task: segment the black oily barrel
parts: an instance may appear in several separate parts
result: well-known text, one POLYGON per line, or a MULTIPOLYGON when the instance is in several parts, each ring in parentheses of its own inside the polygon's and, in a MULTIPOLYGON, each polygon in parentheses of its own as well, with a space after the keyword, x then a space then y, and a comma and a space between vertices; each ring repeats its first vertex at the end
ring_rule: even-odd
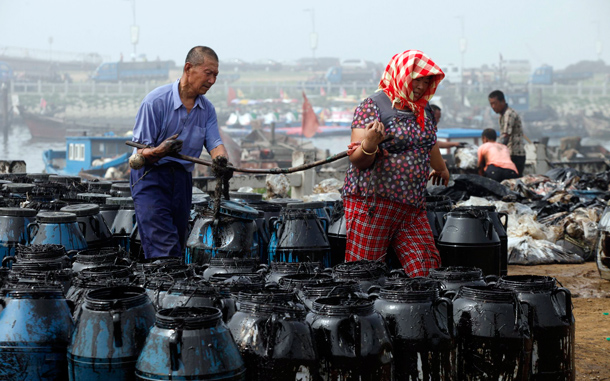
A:
POLYGON ((430 195, 426 197, 426 212, 429 223, 436 243, 442 230, 445 220, 444 218, 447 213, 451 211, 453 204, 451 199, 447 196, 436 196, 430 195))
POLYGON ((451 300, 439 296, 440 286, 439 282, 426 278, 412 278, 404 281, 402 285, 385 287, 380 290, 378 298, 375 302, 375 310, 383 316, 392 337, 396 380, 456 380, 455 350, 456 346, 453 331, 453 313, 451 300))
POLYGON ((278 294, 270 294, 267 300, 264 293, 248 294, 240 293, 240 299, 239 309, 231 319, 228 326, 245 362, 247 371, 247 380, 279 380, 318 379, 317 374, 318 369, 316 351, 310 326, 305 321, 305 308, 300 304, 291 303, 294 297, 294 293, 278 294))
POLYGON ((452 211, 447 214, 445 224, 438 239, 437 245, 441 258, 442 266, 462 266, 477 267, 481 269, 485 275, 501 275, 501 243, 488 212, 484 210, 467 210, 465 211, 452 211))
POLYGON ((343 204, 341 200, 335 203, 330 219, 331 221, 327 234, 331 250, 331 266, 333 267, 345 261, 346 237, 346 223, 343 204))
POLYGON ((503 212, 497 212, 496 207, 492 205, 486 206, 476 206, 461 206, 453 210, 457 211, 476 210, 487 211, 500 240, 501 256, 501 275, 507 275, 508 253, 508 247, 507 243, 508 237, 507 232, 508 214, 503 212))
POLYGON ((497 288, 493 286, 463 286, 453 300, 453 318, 456 329, 457 349, 457 380, 529 380, 532 350, 532 338, 527 316, 524 312, 522 305, 513 291, 497 288))
POLYGON ((319 359, 321 377, 325 380, 358 380, 365 381, 392 380, 393 359, 391 338, 381 315, 374 310, 373 302, 364 298, 338 297, 319 298, 314 301, 312 311, 307 314, 306 320, 310 325, 312 329, 319 359))
POLYGON ((439 281, 443 292, 451 291, 457 293, 462 286, 485 286, 486 282, 481 269, 474 267, 457 266, 443 267, 429 270, 429 278, 439 281))
POLYGON ((532 358, 532 380, 575 380, 575 320, 572 312, 571 293, 565 288, 557 287, 555 278, 546 276, 524 275, 501 277, 497 283, 498 288, 512 290, 517 294, 517 298, 529 308, 528 314, 531 325, 533 343, 532 358))

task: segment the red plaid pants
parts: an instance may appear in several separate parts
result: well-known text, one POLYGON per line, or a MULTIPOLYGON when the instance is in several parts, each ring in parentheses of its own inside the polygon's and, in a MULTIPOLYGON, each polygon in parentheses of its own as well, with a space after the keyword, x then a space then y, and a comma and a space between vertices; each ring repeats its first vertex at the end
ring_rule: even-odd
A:
POLYGON ((434 239, 425 210, 421 210, 409 205, 381 198, 367 200, 363 197, 348 196, 343 200, 346 220, 346 261, 367 260, 377 260, 385 257, 389 244, 393 247, 407 275, 411 277, 420 276, 427 276, 430 269, 440 267, 440 256, 435 244, 434 239), (368 212, 371 207, 373 208, 371 213, 368 212))

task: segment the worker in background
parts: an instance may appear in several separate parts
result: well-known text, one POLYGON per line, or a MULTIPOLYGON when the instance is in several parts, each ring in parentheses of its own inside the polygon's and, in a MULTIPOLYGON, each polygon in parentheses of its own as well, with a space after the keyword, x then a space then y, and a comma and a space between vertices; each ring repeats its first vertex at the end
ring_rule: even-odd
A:
POLYGON ((478 148, 478 170, 480 175, 487 177, 500 182, 506 179, 510 179, 519 177, 516 167, 510 157, 510 153, 507 146, 496 142, 497 134, 494 129, 489 128, 482 131, 482 140, 483 144, 478 148))
POLYGON ((509 150, 511 159, 515 165, 519 176, 523 176, 526 156, 523 141, 524 136, 521 119, 515 110, 509 107, 505 99, 503 92, 499 90, 495 90, 489 94, 488 99, 491 107, 495 113, 500 114, 499 122, 500 126, 500 134, 499 143, 505 144, 509 150))
POLYGON ((138 112, 133 132, 133 141, 153 147, 136 150, 146 159, 143 167, 131 170, 130 178, 137 222, 145 258, 150 261, 161 258, 182 257, 185 249, 192 198, 192 174, 194 163, 170 156, 178 152, 188 156, 199 157, 204 147, 213 159, 222 156, 229 158, 220 136, 215 108, 204 95, 215 84, 218 73, 218 56, 210 47, 197 46, 188 51, 181 78, 176 82, 156 88, 145 97, 138 112))
MULTIPOLYGON (((441 110, 441 108, 437 105, 433 104, 429 104, 430 111, 431 111, 434 123, 438 130, 438 124, 440 121, 442 115, 441 110)), ((442 141, 438 140, 438 146, 440 149, 445 148, 451 148, 460 146, 461 142, 452 142, 442 141)))

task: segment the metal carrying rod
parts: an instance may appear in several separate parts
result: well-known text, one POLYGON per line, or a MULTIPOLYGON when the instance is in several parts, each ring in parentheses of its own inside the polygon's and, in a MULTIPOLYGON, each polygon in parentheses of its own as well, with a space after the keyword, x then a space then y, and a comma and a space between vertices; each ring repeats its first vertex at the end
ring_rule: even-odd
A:
MULTIPOLYGON (((263 169, 257 168, 244 168, 228 165, 227 168, 238 172, 262 174, 287 174, 305 170, 335 161, 348 156, 347 150, 331 156, 327 158, 293 167, 285 168, 278 168, 280 167, 263 169)), ((195 163, 211 167, 213 162, 177 153, 170 156, 195 163)), ((126 145, 141 149, 146 148, 150 148, 150 146, 130 141, 125 141, 126 145)), ((380 144, 384 143, 393 139, 393 136, 387 136, 380 144)))

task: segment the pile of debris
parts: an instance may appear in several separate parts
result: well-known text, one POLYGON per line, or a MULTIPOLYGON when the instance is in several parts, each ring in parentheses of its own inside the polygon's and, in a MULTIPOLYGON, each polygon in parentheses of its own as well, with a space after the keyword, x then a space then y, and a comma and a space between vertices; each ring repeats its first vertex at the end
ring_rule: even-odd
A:
POLYGON ((510 264, 577 263, 594 259, 599 237, 598 224, 610 198, 610 171, 593 174, 581 172, 572 168, 556 168, 542 175, 528 175, 521 178, 508 180, 498 183, 490 179, 476 175, 466 174, 455 176, 447 188, 435 187, 430 189, 431 195, 442 195, 450 197, 456 205, 494 205, 497 211, 508 213, 508 251, 510 264))

